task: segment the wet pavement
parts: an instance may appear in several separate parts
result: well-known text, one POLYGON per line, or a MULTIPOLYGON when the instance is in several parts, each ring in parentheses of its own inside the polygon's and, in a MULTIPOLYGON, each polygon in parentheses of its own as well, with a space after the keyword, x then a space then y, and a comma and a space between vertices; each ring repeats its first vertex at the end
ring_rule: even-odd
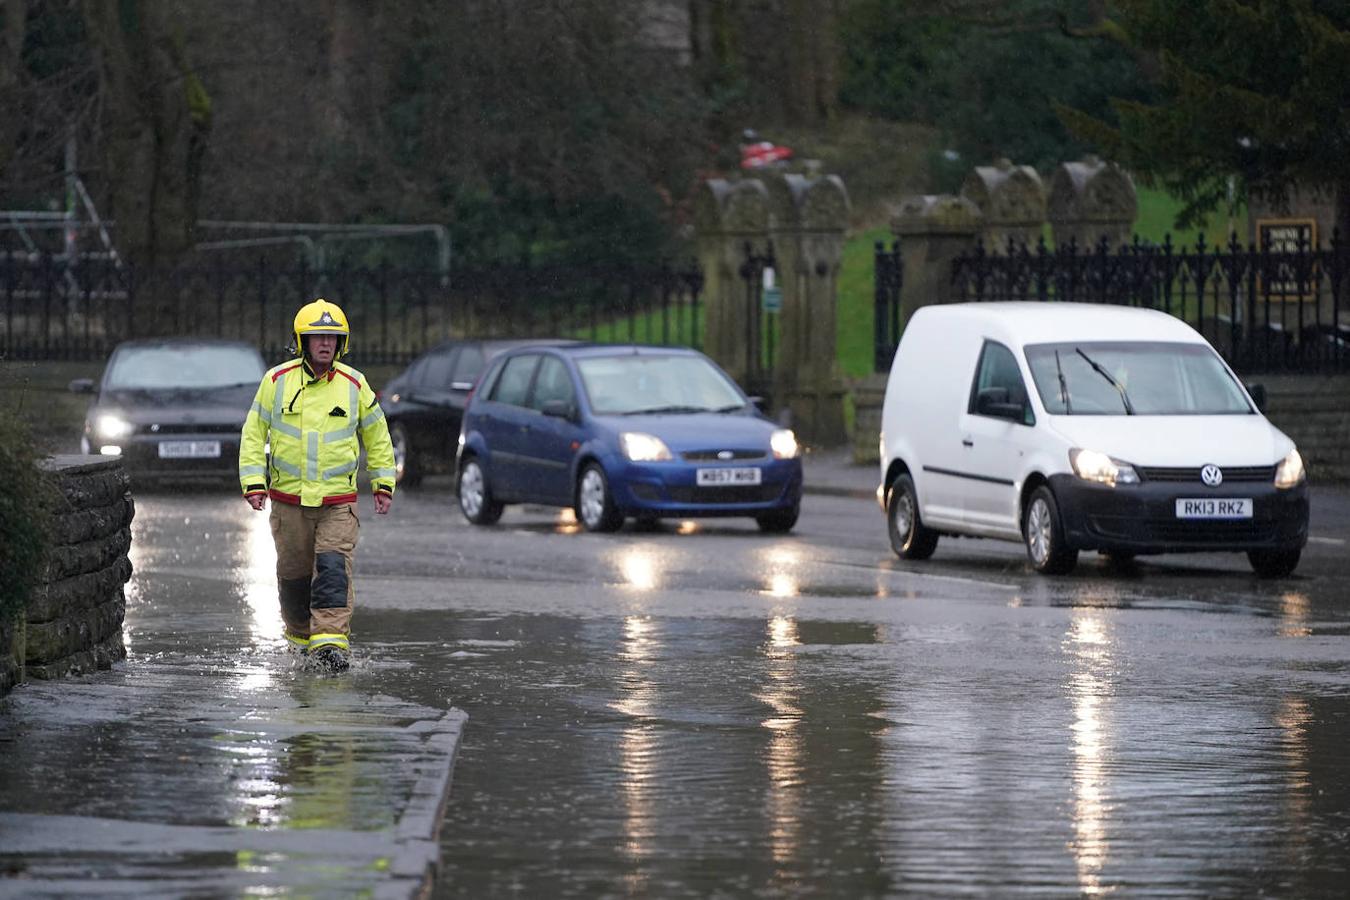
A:
POLYGON ((1240 556, 1161 557, 1119 571, 1087 555, 1073 576, 1056 580, 1032 574, 1016 545, 946 540, 927 564, 899 562, 888 550, 871 469, 820 468, 793 535, 766 538, 750 522, 714 521, 591 536, 551 510, 510 508, 498 528, 467 527, 442 483, 401 495, 390 519, 365 514, 358 558, 357 668, 345 679, 298 673, 278 644, 266 522, 229 495, 143 495, 139 502, 126 665, 93 679, 24 687, 0 708, 0 893, 110 892, 97 875, 130 893, 226 896, 271 890, 305 896, 408 888, 387 870, 405 813, 397 798, 434 795, 433 770, 450 758, 460 708, 468 713, 443 821, 435 896, 1086 896, 1343 896, 1350 856, 1350 773, 1343 764, 1350 723, 1350 594, 1346 587, 1350 492, 1315 492, 1313 541, 1295 578, 1259 582, 1240 556), (121 852, 139 834, 168 848, 161 858, 121 852))

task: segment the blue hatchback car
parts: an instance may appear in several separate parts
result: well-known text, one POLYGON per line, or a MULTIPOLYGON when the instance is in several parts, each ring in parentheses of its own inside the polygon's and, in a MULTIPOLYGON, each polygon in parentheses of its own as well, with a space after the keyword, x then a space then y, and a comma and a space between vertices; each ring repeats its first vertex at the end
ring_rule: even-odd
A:
POLYGON ((625 345, 522 347, 499 356, 485 373, 465 411, 458 450, 457 481, 461 511, 471 523, 492 524, 502 515, 503 505, 517 501, 572 508, 587 531, 616 531, 626 517, 644 519, 752 516, 764 532, 789 532, 798 518, 802 486, 800 451, 794 433, 767 420, 726 373, 701 353, 686 349, 625 345))

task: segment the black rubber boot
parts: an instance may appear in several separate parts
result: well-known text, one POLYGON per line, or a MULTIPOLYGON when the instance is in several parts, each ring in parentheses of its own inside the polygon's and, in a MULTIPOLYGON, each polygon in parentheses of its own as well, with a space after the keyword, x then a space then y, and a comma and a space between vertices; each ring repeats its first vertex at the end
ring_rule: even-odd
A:
POLYGON ((319 670, 335 674, 346 672, 349 668, 349 661, 346 653, 331 645, 325 645, 309 653, 309 661, 319 670))

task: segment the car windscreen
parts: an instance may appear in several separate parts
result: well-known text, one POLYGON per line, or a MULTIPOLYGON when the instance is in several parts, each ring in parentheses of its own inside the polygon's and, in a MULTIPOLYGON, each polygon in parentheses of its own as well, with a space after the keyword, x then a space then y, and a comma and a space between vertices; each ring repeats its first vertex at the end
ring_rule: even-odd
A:
POLYGON ((209 389, 258 383, 266 370, 260 355, 250 347, 205 344, 201 345, 152 346, 122 348, 116 353, 104 380, 104 389, 209 389))
POLYGON ((1254 412, 1235 379, 1215 352, 1204 344, 1160 342, 1069 342, 1026 345, 1025 354, 1041 401, 1051 415, 1228 415, 1254 412))
POLYGON ((746 400, 736 386, 719 370, 704 358, 697 356, 631 354, 577 359, 577 366, 592 409, 596 415, 620 415, 714 411, 726 412, 744 407, 746 400))

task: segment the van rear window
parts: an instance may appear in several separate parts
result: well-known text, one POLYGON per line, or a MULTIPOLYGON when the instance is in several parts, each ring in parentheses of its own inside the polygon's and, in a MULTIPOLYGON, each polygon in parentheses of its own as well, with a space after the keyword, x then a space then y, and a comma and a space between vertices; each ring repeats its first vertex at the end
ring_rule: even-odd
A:
POLYGON ((1047 412, 1053 415, 1220 415, 1251 414, 1255 412, 1226 366, 1210 347, 1198 344, 1154 342, 1074 342, 1026 345, 1025 354, 1038 393, 1047 412))

